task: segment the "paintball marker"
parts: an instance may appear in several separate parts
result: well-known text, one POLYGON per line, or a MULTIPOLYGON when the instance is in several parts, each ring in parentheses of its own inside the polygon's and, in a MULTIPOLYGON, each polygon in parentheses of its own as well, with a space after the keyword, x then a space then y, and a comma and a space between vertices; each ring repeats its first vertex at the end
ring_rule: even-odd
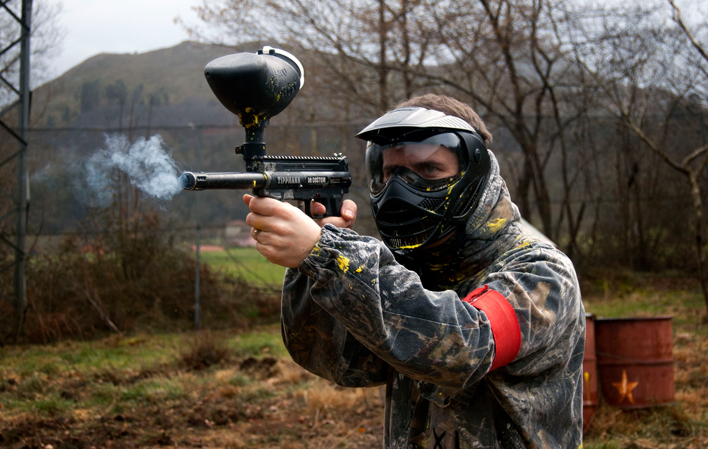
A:
POLYGON ((184 190, 230 189, 251 189, 254 195, 271 197, 282 201, 287 200, 303 201, 306 215, 311 216, 311 201, 317 201, 326 207, 325 214, 317 217, 339 216, 344 194, 348 192, 351 181, 346 155, 336 154, 332 157, 290 156, 266 156, 266 145, 263 137, 265 128, 272 117, 283 111, 295 97, 304 82, 304 70, 299 61, 290 53, 267 46, 255 53, 238 53, 217 58, 205 66, 205 77, 214 94, 227 109, 237 115, 246 133, 246 142, 236 148, 236 152, 244 157, 247 173, 200 173, 184 172, 179 179, 184 190))

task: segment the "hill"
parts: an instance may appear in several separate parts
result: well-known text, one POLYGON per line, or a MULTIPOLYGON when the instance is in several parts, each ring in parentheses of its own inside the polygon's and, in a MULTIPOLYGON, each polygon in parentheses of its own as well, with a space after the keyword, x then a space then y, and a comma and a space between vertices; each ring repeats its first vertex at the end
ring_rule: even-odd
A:
MULTIPOLYGON (((177 46, 139 54, 101 54, 88 59, 56 79, 37 88, 33 93, 29 162, 32 191, 31 232, 69 233, 83 220, 92 205, 91 198, 104 193, 92 191, 85 181, 86 163, 93 155, 107 148, 107 136, 121 134, 133 143, 140 137, 161 136, 166 151, 179 169, 210 171, 240 171, 244 169, 241 157, 233 155, 233 148, 244 141, 244 134, 237 117, 221 105, 211 91, 203 75, 205 64, 214 59, 234 52, 253 52, 263 46, 257 42, 229 48, 185 41, 177 46)), ((266 133, 269 154, 330 155, 334 152, 350 153, 351 166, 363 155, 363 145, 352 137, 364 125, 360 123, 342 124, 343 108, 322 92, 323 85, 311 76, 288 109, 273 119, 266 133)), ((192 227, 198 207, 203 226, 223 227, 228 221, 245 218, 247 211, 238 192, 208 192, 203 194, 187 193, 178 195, 171 202, 148 205, 162 210, 181 227, 192 227), (202 204, 196 206, 195 195, 199 195, 202 204)), ((316 71, 305 55, 297 55, 305 66, 306 74, 316 71)))
POLYGON ((118 127, 120 119, 120 103, 123 103, 123 118, 128 125, 132 117, 133 124, 146 125, 148 108, 152 105, 151 125, 174 125, 179 122, 201 124, 214 120, 218 123, 228 123, 230 118, 212 95, 203 75, 204 66, 212 59, 237 51, 252 51, 257 44, 245 46, 250 48, 229 48, 207 45, 186 41, 176 46, 140 54, 100 54, 88 59, 56 79, 36 89, 34 93, 33 121, 34 127, 118 127), (142 116, 142 122, 136 118, 142 116), (185 112, 189 108, 191 114, 185 112), (133 114, 130 118, 131 107, 133 114))

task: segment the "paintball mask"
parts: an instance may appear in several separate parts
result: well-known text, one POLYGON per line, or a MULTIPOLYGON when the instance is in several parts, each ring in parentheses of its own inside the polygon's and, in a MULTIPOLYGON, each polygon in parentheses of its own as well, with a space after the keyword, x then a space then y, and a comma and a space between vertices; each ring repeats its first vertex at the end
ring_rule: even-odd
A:
POLYGON ((383 241, 396 255, 407 256, 419 249, 428 247, 443 240, 465 225, 470 215, 476 208, 490 168, 490 159, 483 139, 471 125, 462 119, 438 111, 417 107, 406 107, 393 110, 375 121, 360 132, 357 137, 368 141, 366 157, 372 213, 383 241))

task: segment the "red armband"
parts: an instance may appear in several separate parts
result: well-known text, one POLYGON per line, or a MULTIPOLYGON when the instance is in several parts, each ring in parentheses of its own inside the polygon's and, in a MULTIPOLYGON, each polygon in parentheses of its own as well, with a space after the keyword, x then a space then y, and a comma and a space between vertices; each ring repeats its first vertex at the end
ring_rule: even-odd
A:
POLYGON ((514 309, 505 297, 498 292, 485 285, 474 290, 462 300, 479 310, 484 311, 489 319, 495 344, 496 352, 490 371, 503 366, 513 361, 520 349, 521 343, 521 335, 519 322, 514 309))

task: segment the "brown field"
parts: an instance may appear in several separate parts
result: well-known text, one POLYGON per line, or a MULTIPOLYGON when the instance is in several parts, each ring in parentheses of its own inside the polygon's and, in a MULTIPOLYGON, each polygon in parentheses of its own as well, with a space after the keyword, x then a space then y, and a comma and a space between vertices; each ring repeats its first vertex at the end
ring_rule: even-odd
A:
MULTIPOLYGON (((277 448, 294 449, 345 448, 381 448, 383 415, 382 389, 343 389, 313 376, 294 364, 282 347, 277 324, 241 333, 234 331, 196 334, 114 336, 91 342, 65 342, 43 346, 7 346, 0 349, 0 446, 11 448, 216 448, 277 448)), ((701 320, 703 314, 702 301, 693 287, 685 291, 673 284, 661 290, 656 284, 649 290, 630 289, 620 297, 608 297, 589 288, 593 295, 586 298, 588 309, 602 316, 613 310, 625 315, 629 306, 636 314, 673 313, 673 333, 676 403, 644 410, 624 411, 601 402, 585 440, 583 449, 703 449, 708 447, 708 332, 701 320)))

